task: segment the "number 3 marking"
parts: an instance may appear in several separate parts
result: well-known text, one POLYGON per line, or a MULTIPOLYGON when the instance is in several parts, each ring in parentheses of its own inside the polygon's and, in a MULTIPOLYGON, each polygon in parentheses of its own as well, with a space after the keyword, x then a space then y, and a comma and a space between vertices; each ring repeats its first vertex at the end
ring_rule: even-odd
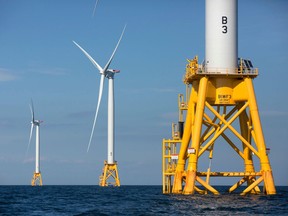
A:
POLYGON ((227 16, 222 16, 222 25, 223 23, 222 27, 223 29, 222 33, 226 34, 228 32, 228 28, 226 24, 228 23, 228 19, 227 16))

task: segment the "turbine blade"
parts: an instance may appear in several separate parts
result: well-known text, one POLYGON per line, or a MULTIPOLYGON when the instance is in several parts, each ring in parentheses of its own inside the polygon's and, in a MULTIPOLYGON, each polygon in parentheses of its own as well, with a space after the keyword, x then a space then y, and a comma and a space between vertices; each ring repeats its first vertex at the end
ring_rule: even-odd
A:
POLYGON ((103 70, 101 66, 86 52, 81 46, 74 41, 73 42, 86 56, 92 63, 100 72, 103 70))
POLYGON ((26 150, 26 155, 28 151, 29 150, 32 136, 33 132, 34 125, 32 122, 30 132, 29 142, 26 150))
POLYGON ((122 33, 114 50, 109 60, 105 66, 103 70, 105 72, 108 68, 109 67, 111 62, 113 58, 120 43, 123 35, 125 31, 126 27, 126 24, 123 29, 122 33))
POLYGON ((29 104, 32 118, 32 122, 34 123, 34 108, 33 101, 31 98, 31 103, 29 104))
POLYGON ((104 80, 105 76, 104 74, 101 74, 100 84, 99 89, 99 93, 97 106, 95 115, 92 129, 90 137, 88 146, 87 151, 88 152, 90 148, 91 143, 94 132, 95 127, 97 118, 100 105, 103 91, 104 84, 104 80))
POLYGON ((93 15, 92 16, 94 17, 97 5, 99 0, 96 0, 93 11, 93 15))

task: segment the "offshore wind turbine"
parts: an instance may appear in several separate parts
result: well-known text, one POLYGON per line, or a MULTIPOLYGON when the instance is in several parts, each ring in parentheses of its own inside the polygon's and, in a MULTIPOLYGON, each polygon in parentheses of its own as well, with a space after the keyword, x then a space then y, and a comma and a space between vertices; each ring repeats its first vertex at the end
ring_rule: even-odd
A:
POLYGON ((28 150, 31 142, 34 127, 34 125, 36 129, 35 142, 35 152, 36 154, 35 159, 35 171, 32 178, 31 183, 32 186, 42 186, 42 179, 40 169, 40 124, 44 121, 39 120, 35 120, 34 113, 34 107, 32 99, 31 101, 30 108, 32 120, 31 118, 31 125, 29 141, 27 150, 28 150))
POLYGON ((117 163, 114 159, 114 144, 115 140, 114 127, 114 86, 114 75, 120 72, 120 70, 110 69, 109 68, 115 54, 120 43, 126 28, 126 25, 125 25, 122 32, 117 44, 110 58, 103 69, 82 47, 74 41, 74 43, 86 56, 99 71, 100 75, 100 80, 98 100, 92 129, 87 150, 88 153, 90 147, 93 136, 98 114, 102 96, 104 85, 104 79, 107 78, 108 80, 108 146, 108 152, 107 161, 104 161, 104 166, 102 176, 101 174, 100 179, 99 186, 108 186, 108 180, 111 176, 115 181, 113 186, 120 186, 120 182, 118 174, 117 163))
POLYGON ((238 0, 205 0, 205 59, 202 64, 198 62, 198 55, 188 61, 183 81, 191 89, 190 99, 185 101, 179 98, 179 120, 182 120, 183 110, 187 113, 182 137, 177 137, 172 139, 163 139, 162 145, 163 153, 163 193, 169 193, 191 195, 195 193, 204 194, 210 193, 217 194, 221 193, 210 182, 210 177, 219 177, 232 178, 236 180, 229 189, 229 193, 243 190, 240 195, 253 194, 258 194, 262 192, 268 195, 277 194, 271 166, 268 158, 269 150, 266 146, 253 84, 253 79, 257 77, 258 71, 248 59, 238 58, 238 0), (242 163, 243 167, 241 171, 232 170, 219 171, 219 166, 214 173, 211 169, 212 159, 218 157, 225 163, 235 155, 242 163), (203 171, 204 155, 208 156, 209 163, 207 172, 203 171), (225 144, 236 152, 232 153, 225 150, 225 144), (217 147, 220 151, 220 155, 214 153, 217 147))

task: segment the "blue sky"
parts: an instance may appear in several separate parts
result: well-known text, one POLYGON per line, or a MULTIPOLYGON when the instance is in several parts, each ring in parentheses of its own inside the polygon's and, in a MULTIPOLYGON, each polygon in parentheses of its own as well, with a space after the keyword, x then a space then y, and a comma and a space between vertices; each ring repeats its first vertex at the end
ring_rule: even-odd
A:
MULTIPOLYGON (((77 1, 35 0, 0 0, 0 106, 0 185, 17 184, 29 184, 35 168, 35 142, 32 143, 27 155, 25 155, 29 138, 30 120, 29 101, 33 98, 36 118, 45 121, 41 126, 41 171, 44 184, 97 184, 107 153, 107 84, 105 87, 93 141, 89 153, 86 152, 97 102, 100 75, 93 66, 72 42, 74 40, 87 50, 100 65, 106 64, 126 23, 126 32, 110 67, 122 70, 115 78, 116 128, 116 157, 119 167, 120 180, 123 185, 161 184, 162 180, 161 161, 161 148, 162 138, 169 138, 171 133, 171 122, 177 122, 177 94, 185 92, 185 86, 182 81, 187 59, 198 55, 201 62, 205 55, 204 18, 204 0, 136 0, 100 0, 93 17, 94 0, 77 1)), ((288 2, 284 0, 239 0, 238 19, 238 35, 239 57, 249 58, 259 70, 259 75, 254 82, 267 147, 271 148, 270 158, 276 185, 287 185, 288 181, 287 159, 288 141, 287 75, 288 49, 288 2)), ((227 168, 224 164, 214 169, 227 168)))

